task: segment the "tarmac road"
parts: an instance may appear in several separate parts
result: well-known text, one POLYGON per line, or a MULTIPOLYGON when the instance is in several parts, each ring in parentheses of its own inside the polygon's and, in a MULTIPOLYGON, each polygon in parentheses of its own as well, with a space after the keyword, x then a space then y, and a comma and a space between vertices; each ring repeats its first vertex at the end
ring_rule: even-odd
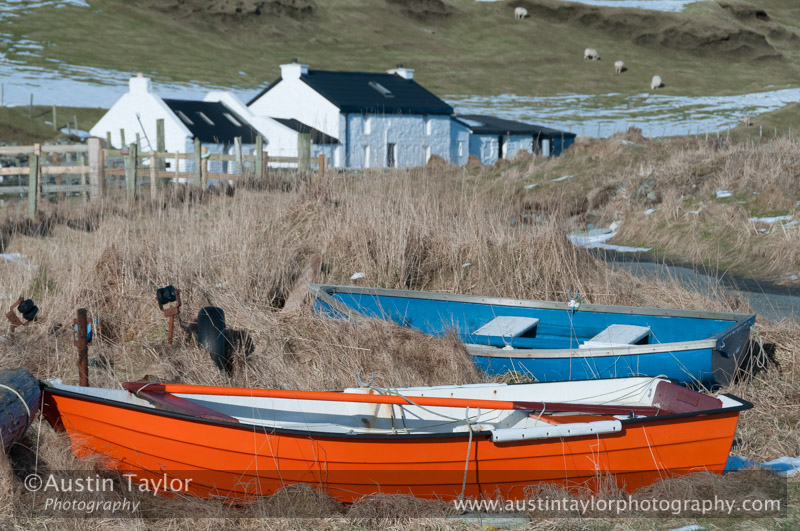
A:
POLYGON ((685 288, 711 294, 720 290, 741 296, 749 301, 754 311, 761 317, 774 321, 790 318, 800 322, 800 288, 781 286, 750 278, 736 277, 729 274, 716 275, 712 272, 698 268, 658 261, 651 255, 644 253, 617 253, 603 250, 597 251, 600 256, 604 256, 608 264, 612 267, 626 269, 640 278, 674 280, 682 284, 685 288))

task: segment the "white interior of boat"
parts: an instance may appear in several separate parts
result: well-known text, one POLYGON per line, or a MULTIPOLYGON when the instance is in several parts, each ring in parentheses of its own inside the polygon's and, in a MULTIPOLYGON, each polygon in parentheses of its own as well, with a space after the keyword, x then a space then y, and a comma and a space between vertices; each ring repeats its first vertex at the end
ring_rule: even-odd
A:
MULTIPOLYGON (((567 412, 548 414, 523 410, 428 406, 414 405, 414 397, 434 397, 523 402, 549 402, 630 406, 652 406, 657 384, 668 380, 657 378, 627 378, 621 379, 511 385, 491 383, 426 387, 390 388, 348 388, 343 393, 403 396, 410 403, 400 405, 318 400, 179 393, 173 395, 234 418, 243 424, 264 427, 336 434, 440 434, 491 430, 493 441, 502 442, 568 437, 619 432, 624 429, 620 421, 630 415, 611 415, 579 414, 567 412), (558 417, 571 416, 568 422, 560 423, 558 417)), ((155 409, 152 403, 128 391, 64 385, 56 379, 47 383, 54 388, 103 399, 155 409)), ((720 395, 723 407, 738 406, 740 402, 720 395)))

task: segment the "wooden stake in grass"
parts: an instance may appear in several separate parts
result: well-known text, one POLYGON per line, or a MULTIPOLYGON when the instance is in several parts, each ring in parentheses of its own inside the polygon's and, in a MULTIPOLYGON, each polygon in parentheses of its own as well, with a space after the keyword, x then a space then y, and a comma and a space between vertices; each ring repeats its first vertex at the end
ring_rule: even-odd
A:
POLYGON ((57 131, 57 112, 56 107, 54 104, 52 107, 52 123, 53 131, 57 131))

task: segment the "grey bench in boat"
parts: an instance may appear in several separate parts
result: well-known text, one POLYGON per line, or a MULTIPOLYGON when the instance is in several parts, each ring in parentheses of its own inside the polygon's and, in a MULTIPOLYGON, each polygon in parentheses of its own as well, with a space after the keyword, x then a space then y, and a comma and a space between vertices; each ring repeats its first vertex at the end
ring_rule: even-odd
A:
POLYGON ((650 332, 650 328, 634 325, 612 324, 591 339, 578 346, 581 348, 608 348, 628 346, 638 344, 648 337, 650 332))
POLYGON ((497 316, 473 332, 472 335, 510 337, 521 337, 537 327, 539 322, 539 318, 535 318, 520 316, 497 316))

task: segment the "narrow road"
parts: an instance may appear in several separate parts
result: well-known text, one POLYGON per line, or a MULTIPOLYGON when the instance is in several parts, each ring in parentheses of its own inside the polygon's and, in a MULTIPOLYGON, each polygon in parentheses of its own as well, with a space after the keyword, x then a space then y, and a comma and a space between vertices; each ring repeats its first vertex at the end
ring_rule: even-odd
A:
POLYGON ((781 286, 750 278, 737 277, 727 274, 718 276, 711 272, 696 268, 654 261, 652 256, 642 253, 628 254, 603 251, 598 251, 598 255, 604 258, 611 267, 624 269, 641 278, 677 281, 687 289, 712 294, 720 290, 741 296, 748 300, 754 311, 760 316, 773 321, 790 318, 800 322, 800 288, 781 286))

